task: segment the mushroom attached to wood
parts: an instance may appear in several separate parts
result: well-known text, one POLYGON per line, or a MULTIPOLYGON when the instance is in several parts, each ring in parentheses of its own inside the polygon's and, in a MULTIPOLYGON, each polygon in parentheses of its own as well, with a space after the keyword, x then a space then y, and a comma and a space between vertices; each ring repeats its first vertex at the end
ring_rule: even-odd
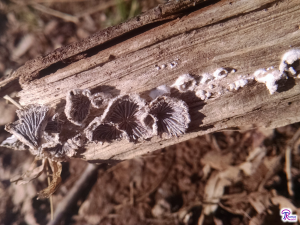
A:
POLYGON ((99 142, 101 143, 106 142, 110 142, 114 140, 121 140, 125 135, 124 131, 119 130, 114 124, 110 123, 102 123, 100 117, 98 117, 94 119, 85 130, 86 137, 91 141, 99 142))
POLYGON ((21 141, 25 144, 30 147, 30 150, 33 155, 38 155, 38 148, 41 143, 41 139, 51 113, 50 107, 43 105, 29 105, 23 109, 17 110, 17 114, 20 119, 5 126, 5 130, 11 133, 21 141))
POLYGON ((145 101, 135 94, 129 95, 124 95, 111 99, 101 118, 99 116, 93 120, 85 131, 87 138, 91 141, 101 141, 99 142, 118 140, 124 137, 130 141, 136 141, 140 138, 146 139, 153 136, 151 129, 145 125, 144 120, 148 115, 148 108, 145 101))
POLYGON ((118 129, 125 132, 126 138, 130 141, 135 141, 140 138, 146 139, 153 136, 152 130, 148 128, 144 122, 145 119, 148 115, 148 108, 145 101, 136 94, 132 94, 130 95, 125 95, 117 97, 111 100, 102 117, 102 122, 107 123, 111 123, 115 124, 118 129))
POLYGON ((150 110, 149 113, 154 120, 153 125, 152 124, 154 134, 162 136, 165 133, 168 137, 173 136, 177 136, 181 135, 185 133, 187 128, 190 121, 190 117, 188 111, 188 107, 184 101, 178 99, 165 96, 161 96, 152 101, 149 106, 150 110))
POLYGON ((89 115, 91 102, 90 101, 91 94, 89 90, 85 89, 84 90, 78 89, 74 89, 70 91, 69 91, 67 95, 66 100, 65 113, 69 121, 70 121, 74 124, 79 126, 83 125, 83 122, 87 119, 88 115, 89 115))

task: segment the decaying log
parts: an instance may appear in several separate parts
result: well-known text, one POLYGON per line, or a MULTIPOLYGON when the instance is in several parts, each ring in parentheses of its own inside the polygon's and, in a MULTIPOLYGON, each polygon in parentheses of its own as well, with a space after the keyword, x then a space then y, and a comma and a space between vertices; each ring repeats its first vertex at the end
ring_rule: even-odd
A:
POLYGON ((196 78, 205 73, 213 74, 215 70, 222 67, 230 71, 237 71, 217 81, 212 88, 213 95, 204 101, 197 97, 194 92, 174 93, 188 104, 191 121, 187 133, 179 137, 167 138, 156 137, 135 143, 125 140, 101 144, 88 144, 83 152, 78 156, 92 162, 100 162, 104 160, 123 160, 144 154, 207 133, 229 129, 247 129, 259 127, 273 128, 300 121, 299 107, 300 103, 300 82, 298 78, 280 80, 277 91, 272 96, 264 84, 248 79, 248 84, 236 90, 230 90, 229 85, 243 77, 250 78, 257 69, 274 67, 278 69, 283 54, 292 48, 300 47, 300 2, 296 0, 255 0, 251 1, 239 0, 204 1, 198 0, 173 1, 157 7, 120 25, 102 31, 83 41, 58 49, 47 55, 28 62, 16 71, 10 79, 0 83, 1 87, 18 78, 23 90, 19 92, 20 102, 23 106, 34 103, 51 105, 62 112, 65 104, 66 93, 74 88, 89 89, 94 93, 98 91, 107 92, 114 96, 127 93, 136 93, 149 100, 148 95, 151 89, 163 84, 172 85, 181 74, 190 74, 196 78), (227 92, 216 94, 221 87, 227 87, 227 92))

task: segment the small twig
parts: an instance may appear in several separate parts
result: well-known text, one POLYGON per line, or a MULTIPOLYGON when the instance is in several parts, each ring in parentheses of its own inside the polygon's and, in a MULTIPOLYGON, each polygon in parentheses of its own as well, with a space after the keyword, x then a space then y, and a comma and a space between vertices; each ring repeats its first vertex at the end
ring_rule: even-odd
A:
POLYGON ((240 209, 238 209, 234 210, 224 205, 220 202, 219 201, 218 205, 225 210, 233 214, 245 216, 248 218, 249 218, 249 216, 244 210, 240 209))
POLYGON ((135 200, 134 195, 134 183, 132 180, 129 185, 130 189, 130 204, 133 205, 134 205, 135 200))
POLYGON ((60 18, 64 20, 72 22, 76 24, 79 22, 79 19, 76 17, 69 14, 63 13, 59 11, 49 8, 40 4, 35 3, 35 4, 30 5, 35 9, 47 14, 60 18))
POLYGON ((80 196, 82 191, 86 186, 86 185, 90 180, 96 172, 98 170, 99 166, 92 164, 88 164, 88 165, 85 170, 77 181, 62 201, 60 201, 56 208, 56 210, 54 214, 54 219, 47 224, 50 225, 55 225, 59 224, 62 219, 65 215, 69 208, 74 205, 80 196))
POLYGON ((198 225, 202 225, 204 221, 205 216, 203 212, 204 211, 202 211, 200 216, 198 220, 198 224, 197 222, 198 225))
POLYGON ((288 192, 291 197, 294 196, 293 187, 292 177, 291 172, 291 148, 292 147, 288 146, 285 152, 285 169, 287 180, 287 186, 288 192))
MULTIPOLYGON (((50 209, 51 215, 51 219, 52 221, 54 217, 53 202, 53 197, 51 194, 49 199, 50 203, 50 209)), ((47 160, 46 167, 47 178, 48 182, 48 186, 50 186, 51 182, 50 174, 49 169, 48 161, 47 160)))
POLYGON ((221 152, 221 150, 217 142, 216 138, 213 134, 211 135, 212 139, 212 143, 214 147, 215 150, 219 152, 221 152))
POLYGON ((295 144, 300 137, 300 128, 299 128, 290 140, 285 152, 285 171, 287 179, 287 187, 289 195, 292 197, 294 196, 293 187, 292 177, 291 170, 291 164, 292 164, 291 160, 292 148, 294 148, 295 144))
POLYGON ((17 102, 10 97, 11 96, 5 95, 3 98, 7 100, 13 104, 20 109, 22 109, 22 106, 17 102))

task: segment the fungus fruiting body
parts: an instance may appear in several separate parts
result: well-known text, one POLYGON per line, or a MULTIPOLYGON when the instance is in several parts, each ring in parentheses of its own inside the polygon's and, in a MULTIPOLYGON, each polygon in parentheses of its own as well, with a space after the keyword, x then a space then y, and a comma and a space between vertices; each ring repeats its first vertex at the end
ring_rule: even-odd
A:
POLYGON ((271 70, 267 71, 264 69, 258 69, 258 70, 254 72, 254 77, 257 82, 264 83, 268 89, 270 93, 270 94, 274 94, 277 90, 278 87, 277 82, 279 80, 283 78, 285 76, 278 70, 271 70))
POLYGON ((196 85, 196 81, 191 75, 187 74, 182 74, 184 75, 179 76, 175 82, 171 87, 175 87, 177 89, 181 92, 193 91, 194 90, 196 85))
POLYGON ((213 76, 208 73, 205 73, 201 75, 201 79, 200 83, 203 84, 205 84, 211 80, 215 79, 214 78, 213 76))
POLYGON ((149 96, 153 99, 154 99, 160 96, 165 95, 170 95, 171 91, 170 93, 170 87, 169 87, 165 85, 160 85, 162 86, 159 86, 156 88, 150 91, 149 96))
POLYGON ((200 89, 202 88, 196 88, 195 95, 202 100, 204 100, 208 99, 211 95, 211 93, 209 92, 205 92, 207 91, 200 89))
POLYGON ((108 93, 100 92, 90 96, 90 100, 93 107, 96 108, 100 109, 101 108, 105 108, 107 105, 109 101, 112 97, 112 95, 108 93))
POLYGON ((151 130, 145 125, 144 121, 148 114, 148 109, 145 100, 141 99, 138 95, 133 94, 131 95, 127 95, 119 96, 113 99, 111 99, 106 109, 101 117, 96 117, 89 125, 85 130, 86 137, 91 141, 108 142, 115 140, 119 140, 125 137, 127 139, 130 141, 136 141, 140 138, 146 139, 152 136, 151 130))
POLYGON ((5 129, 16 137, 22 142, 26 145, 30 147, 32 154, 36 155, 38 146, 40 145, 42 134, 44 131, 50 116, 51 111, 49 107, 42 105, 29 105, 23 109, 17 110, 17 114, 19 119, 15 122, 5 125, 5 129))
POLYGON ((248 80, 246 79, 240 79, 238 80, 233 83, 229 84, 229 89, 232 90, 237 90, 242 87, 243 87, 248 84, 248 80))
POLYGON ((280 64, 279 69, 281 73, 286 72, 288 73, 288 75, 294 76, 298 75, 298 78, 300 78, 298 74, 299 74, 300 68, 300 49, 292 49, 288 51, 283 55, 282 60, 280 64))
POLYGON ((9 137, 3 141, 0 145, 1 147, 5 147, 15 150, 28 150, 29 148, 29 147, 19 140, 16 136, 13 135, 9 137))
POLYGON ((114 140, 120 140, 125 136, 124 132, 119 130, 114 124, 110 123, 102 123, 100 117, 96 117, 89 125, 85 130, 86 137, 91 141, 103 143, 104 142, 110 142, 114 140))
POLYGON ((91 102, 90 101, 91 94, 89 90, 86 89, 82 90, 78 89, 74 89, 70 91, 69 91, 67 95, 66 100, 65 113, 69 121, 79 126, 81 126, 88 116, 89 115, 91 102))
POLYGON ((220 79, 224 78, 228 75, 228 71, 226 69, 222 68, 218 68, 213 74, 213 75, 215 78, 216 79, 220 79))
POLYGON ((190 119, 188 111, 188 107, 185 102, 181 100, 165 96, 161 96, 152 101, 149 105, 150 110, 149 113, 153 118, 154 120, 152 127, 153 129, 153 133, 161 136, 165 134, 169 137, 172 136, 177 136, 181 135, 185 133, 189 123, 190 119))

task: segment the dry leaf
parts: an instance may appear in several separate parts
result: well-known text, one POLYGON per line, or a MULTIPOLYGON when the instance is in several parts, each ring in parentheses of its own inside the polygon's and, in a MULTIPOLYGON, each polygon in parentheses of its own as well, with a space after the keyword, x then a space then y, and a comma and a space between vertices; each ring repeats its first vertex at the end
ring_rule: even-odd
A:
POLYGON ((53 178, 49 186, 40 192, 38 194, 38 199, 40 199, 49 198, 58 188, 61 182, 61 176, 62 166, 60 162, 51 161, 49 160, 51 168, 53 172, 53 178))

